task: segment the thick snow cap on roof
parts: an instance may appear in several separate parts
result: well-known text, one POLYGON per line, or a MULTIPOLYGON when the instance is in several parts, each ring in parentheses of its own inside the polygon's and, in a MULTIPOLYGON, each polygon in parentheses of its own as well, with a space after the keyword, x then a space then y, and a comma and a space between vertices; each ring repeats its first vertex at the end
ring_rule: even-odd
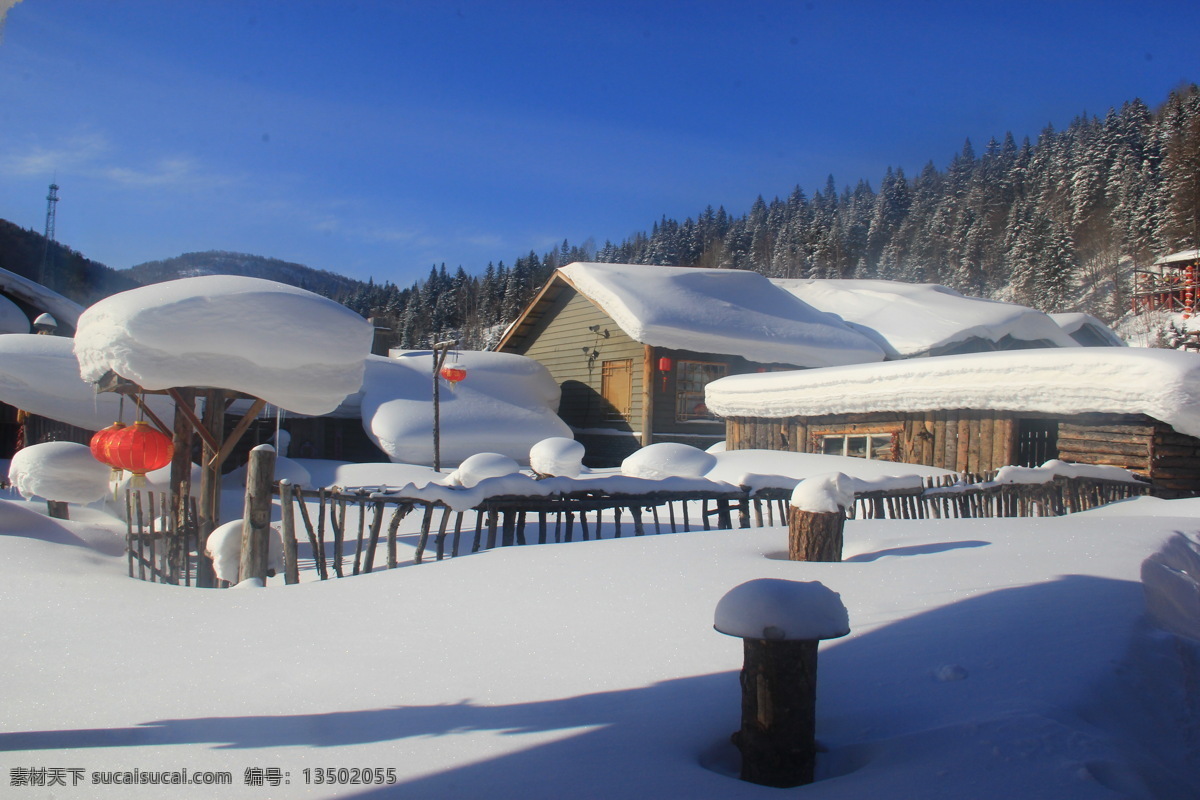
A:
MULTIPOLYGON (((549 437, 571 438, 571 430, 556 414, 561 391, 545 366, 527 357, 507 353, 460 351, 449 360, 466 371, 466 378, 453 387, 439 377, 440 458, 443 465, 456 465, 476 453, 489 452, 501 454, 523 464, 528 463, 531 446, 549 437)), ((432 354, 428 351, 393 351, 395 358, 372 357, 368 360, 361 401, 363 427, 367 434, 392 461, 416 464, 433 464, 432 354)))
POLYGON ((759 363, 779 363, 813 367, 880 361, 885 357, 881 348, 834 316, 817 310, 774 286, 762 275, 750 271, 576 262, 558 270, 571 285, 609 314, 628 336, 641 343, 667 348, 740 356, 759 363))
POLYGON ((1077 343, 1044 313, 1020 305, 966 296, 950 288, 934 284, 910 284, 897 281, 838 279, 770 279, 774 283, 815 308, 838 315, 852 327, 884 342, 892 357, 912 357, 972 339, 982 339, 996 344, 1006 338, 1028 341, 1044 340, 1061 347, 1077 347, 1077 343))
POLYGON ((990 409, 1069 415, 1088 413, 1144 414, 1167 423, 1179 432, 1200 438, 1200 355, 1182 351, 1133 348, 1073 348, 993 352, 811 370, 731 376, 708 384, 705 401, 712 411, 726 417, 782 417, 881 411, 911 412, 944 409, 990 409))
MULTIPOLYGON (((92 385, 81 379, 79 365, 73 351, 73 340, 69 338, 25 333, 0 335, 0 401, 35 414, 88 430, 99 430, 118 420, 121 411, 119 395, 112 393, 97 394, 92 385)), ((147 397, 149 407, 163 419, 170 419, 175 404, 164 396, 147 397)), ((125 421, 133 419, 134 408, 132 403, 125 403, 125 421)))
POLYGON ((1157 259, 1153 264, 1160 265, 1170 263, 1190 261, 1200 259, 1200 249, 1191 249, 1165 255, 1157 259))
POLYGON ((230 389, 261 398, 281 408, 301 414, 322 414, 334 410, 344 398, 362 385, 365 358, 369 353, 374 330, 366 320, 338 303, 305 290, 266 280, 236 276, 202 276, 150 285, 111 296, 88 308, 80 317, 74 346, 83 379, 95 383, 109 370, 148 389, 194 386, 230 389))

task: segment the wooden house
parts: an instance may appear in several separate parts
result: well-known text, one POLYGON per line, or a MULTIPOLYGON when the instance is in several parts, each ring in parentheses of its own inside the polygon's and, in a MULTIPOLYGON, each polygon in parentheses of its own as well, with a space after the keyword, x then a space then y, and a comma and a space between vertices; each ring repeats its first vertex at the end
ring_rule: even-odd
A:
POLYGON ((562 390, 558 413, 587 449, 589 465, 615 464, 639 447, 658 442, 681 442, 704 448, 725 438, 725 425, 705 406, 704 389, 710 382, 731 375, 882 360, 884 353, 876 344, 831 316, 816 311, 754 272, 637 265, 575 263, 559 269, 507 331, 495 349, 527 356, 545 364, 562 390))
POLYGON ((1200 248, 1166 255, 1159 258, 1148 268, 1136 270, 1134 274, 1134 286, 1131 298, 1132 309, 1135 313, 1160 310, 1181 313, 1185 320, 1195 314, 1200 297, 1200 248))
POLYGON ((728 379, 709 387, 708 404, 726 420, 728 449, 774 449, 844 455, 929 465, 959 471, 982 472, 1008 465, 1038 466, 1050 459, 1124 467, 1152 481, 1165 496, 1200 495, 1200 354, 1133 348, 1081 348, 927 358, 860 367, 728 379))

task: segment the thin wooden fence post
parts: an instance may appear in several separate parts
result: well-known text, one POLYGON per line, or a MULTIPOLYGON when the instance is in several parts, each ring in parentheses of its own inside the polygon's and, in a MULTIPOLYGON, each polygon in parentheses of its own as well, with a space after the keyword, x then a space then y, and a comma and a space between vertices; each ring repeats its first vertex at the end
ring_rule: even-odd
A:
POLYGON ((295 531, 295 512, 292 497, 292 485, 289 479, 284 478, 279 482, 280 494, 281 526, 281 534, 283 542, 283 550, 285 581, 287 585, 297 584, 299 580, 299 570, 297 554, 297 543, 295 531))

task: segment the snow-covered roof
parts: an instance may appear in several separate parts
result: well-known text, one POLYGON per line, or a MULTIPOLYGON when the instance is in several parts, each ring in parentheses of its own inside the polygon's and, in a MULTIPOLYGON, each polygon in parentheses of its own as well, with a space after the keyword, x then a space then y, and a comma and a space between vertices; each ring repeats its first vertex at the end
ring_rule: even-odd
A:
POLYGON ((895 281, 838 279, 826 280, 802 279, 770 279, 774 283, 815 308, 838 315, 852 327, 880 342, 892 358, 923 355, 977 338, 998 346, 1005 339, 1047 342, 1060 347, 1074 347, 1078 344, 1044 313, 1020 305, 966 296, 950 288, 934 284, 912 284, 895 281))
POLYGON ((1190 249, 1162 256, 1154 261, 1154 265, 1159 265, 1171 263, 1191 261, 1200 259, 1200 249, 1190 249))
MULTIPOLYGON (((530 447, 548 437, 572 437, 569 427, 555 414, 561 391, 545 366, 529 358, 509 353, 462 351, 453 356, 453 362, 467 371, 466 378, 452 388, 442 379, 439 391, 440 451, 442 464, 457 464, 477 452, 497 453, 528 464, 530 447)), ((370 357, 367 362, 361 400, 362 425, 370 438, 394 461, 418 464, 432 464, 432 356, 430 351, 403 351, 395 358, 370 357)))
POLYGON ((188 386, 224 388, 259 397, 285 410, 305 414, 321 414, 334 410, 345 397, 362 387, 363 363, 370 350, 374 329, 365 319, 340 304, 302 289, 262 279, 236 276, 204 276, 153 284, 114 295, 91 306, 80 316, 74 345, 84 380, 95 382, 111 371, 149 390, 188 386))
POLYGON ((75 328, 80 315, 84 310, 82 306, 44 286, 34 281, 4 269, 0 269, 0 289, 39 309, 50 312, 60 322, 75 328))
POLYGON ((823 313, 778 288, 760 274, 742 270, 590 263, 576 262, 558 270, 566 281, 610 316, 628 336, 641 343, 674 349, 739 356, 755 362, 814 367, 878 361, 884 359, 884 351, 867 337, 855 331, 834 315, 823 313))
MULTIPOLYGON (((0 401, 35 414, 89 430, 98 430, 118 421, 121 409, 121 397, 113 393, 97 394, 93 386, 80 378, 80 369, 73 350, 73 340, 63 337, 25 333, 0 335, 0 401)), ((173 412, 173 401, 163 396, 147 397, 147 404, 161 418, 169 421, 173 412)), ((134 406, 128 401, 124 409, 126 423, 134 418, 134 406)))
POLYGON ((1143 414, 1168 423, 1179 432, 1200 437, 1200 355, 1182 351, 1133 348, 1073 348, 993 352, 811 370, 731 376, 707 385, 706 405, 719 416, 773 418, 882 411, 912 412, 942 409, 988 409, 1067 415, 1091 413, 1143 414))
POLYGON ((1049 313, 1050 318, 1079 343, 1086 346, 1112 346, 1119 347, 1128 346, 1126 342, 1114 331, 1102 321, 1094 316, 1083 312, 1049 313))

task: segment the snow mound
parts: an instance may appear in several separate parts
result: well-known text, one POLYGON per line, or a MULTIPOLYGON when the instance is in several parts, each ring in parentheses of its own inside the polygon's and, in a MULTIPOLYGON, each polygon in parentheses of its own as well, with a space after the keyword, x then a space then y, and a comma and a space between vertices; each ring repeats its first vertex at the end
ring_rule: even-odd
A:
POLYGON ((770 279, 773 283, 815 308, 836 314, 853 328, 885 342, 891 357, 909 357, 924 354, 974 339, 1000 344, 1005 339, 1048 342, 1059 347, 1077 347, 1078 343, 1046 314, 1021 305, 965 296, 949 287, 933 284, 912 284, 895 281, 840 279, 770 279))
MULTIPOLYGON (((556 414, 560 394, 559 387, 545 367, 534 360, 514 354, 462 350, 456 357, 456 365, 467 370, 466 378, 453 387, 440 378, 440 453, 442 465, 458 464, 471 455, 484 451, 500 453, 524 463, 533 444, 548 437, 571 437, 570 429, 556 414)), ((431 465, 433 460, 432 354, 428 351, 392 351, 401 353, 393 358, 371 357, 367 362, 361 400, 363 427, 370 438, 394 462, 431 465)))
POLYGON ((1159 550, 1144 561, 1141 568, 1141 576, 1148 615, 1155 625, 1165 630, 1200 642, 1200 543, 1177 531, 1159 550))
POLYGON ((579 476, 582 470, 582 460, 585 454, 585 448, 580 442, 564 437, 550 437, 539 442, 530 449, 529 458, 530 466, 537 474, 575 478, 579 476))
POLYGON ((712 269, 578 262, 559 269, 566 281, 610 316, 633 340, 658 347, 742 356, 757 363, 779 363, 810 367, 881 361, 885 353, 871 339, 851 329, 837 316, 820 311, 777 287, 759 273, 732 269, 712 269))
POLYGON ((497 453, 479 453, 465 459, 459 467, 447 476, 445 484, 449 486, 460 486, 468 488, 476 486, 482 481, 492 478, 499 478, 520 472, 520 466, 513 458, 497 453))
POLYGON ((1093 413, 1144 414, 1167 423, 1181 433, 1200 437, 1200 353, 1134 348, 1042 349, 946 356, 814 370, 729 376, 706 386, 706 403, 713 412, 725 417, 761 417, 776 418, 880 411, 910 412, 943 409, 1005 410, 1067 415, 1093 413))
POLYGON ((622 475, 641 478, 660 479, 674 477, 697 478, 705 477, 718 461, 715 456, 692 446, 676 443, 657 443, 642 448, 625 459, 620 466, 622 475))
POLYGON ((763 578, 745 582, 728 591, 717 604, 714 615, 714 627, 718 632, 735 637, 771 640, 818 640, 842 637, 850 632, 847 610, 838 594, 817 581, 807 582, 763 578))
MULTIPOLYGON (((215 573, 221 580, 237 584, 240 568, 240 559, 244 520, 236 519, 225 523, 214 529, 206 541, 206 553, 213 561, 215 573)), ((267 569, 277 574, 283 571, 282 544, 282 535, 275 526, 271 526, 268 536, 268 546, 267 569)))
POLYGON ((111 469, 93 457, 88 446, 70 442, 48 442, 23 448, 13 456, 9 469, 9 479, 23 497, 39 497, 48 500, 80 504, 90 503, 107 496, 111 469))
POLYGON ((374 329, 362 317, 333 301, 301 289, 262 279, 234 276, 202 276, 143 286, 99 301, 81 314, 74 345, 84 380, 94 383, 110 371, 150 389, 205 385, 243 392, 295 413, 317 415, 330 412, 362 385, 363 361, 370 349, 374 329))
MULTIPOLYGON (((99 430, 118 420, 121 407, 119 395, 111 393, 97 394, 92 385, 81 379, 79 364, 73 351, 74 341, 68 338, 24 333, 0 335, 0 402, 87 430, 99 430)), ((149 407, 163 419, 170 420, 173 415, 173 402, 162 396, 149 396, 145 399, 149 407)), ((126 421, 133 417, 133 403, 125 402, 126 421)))

